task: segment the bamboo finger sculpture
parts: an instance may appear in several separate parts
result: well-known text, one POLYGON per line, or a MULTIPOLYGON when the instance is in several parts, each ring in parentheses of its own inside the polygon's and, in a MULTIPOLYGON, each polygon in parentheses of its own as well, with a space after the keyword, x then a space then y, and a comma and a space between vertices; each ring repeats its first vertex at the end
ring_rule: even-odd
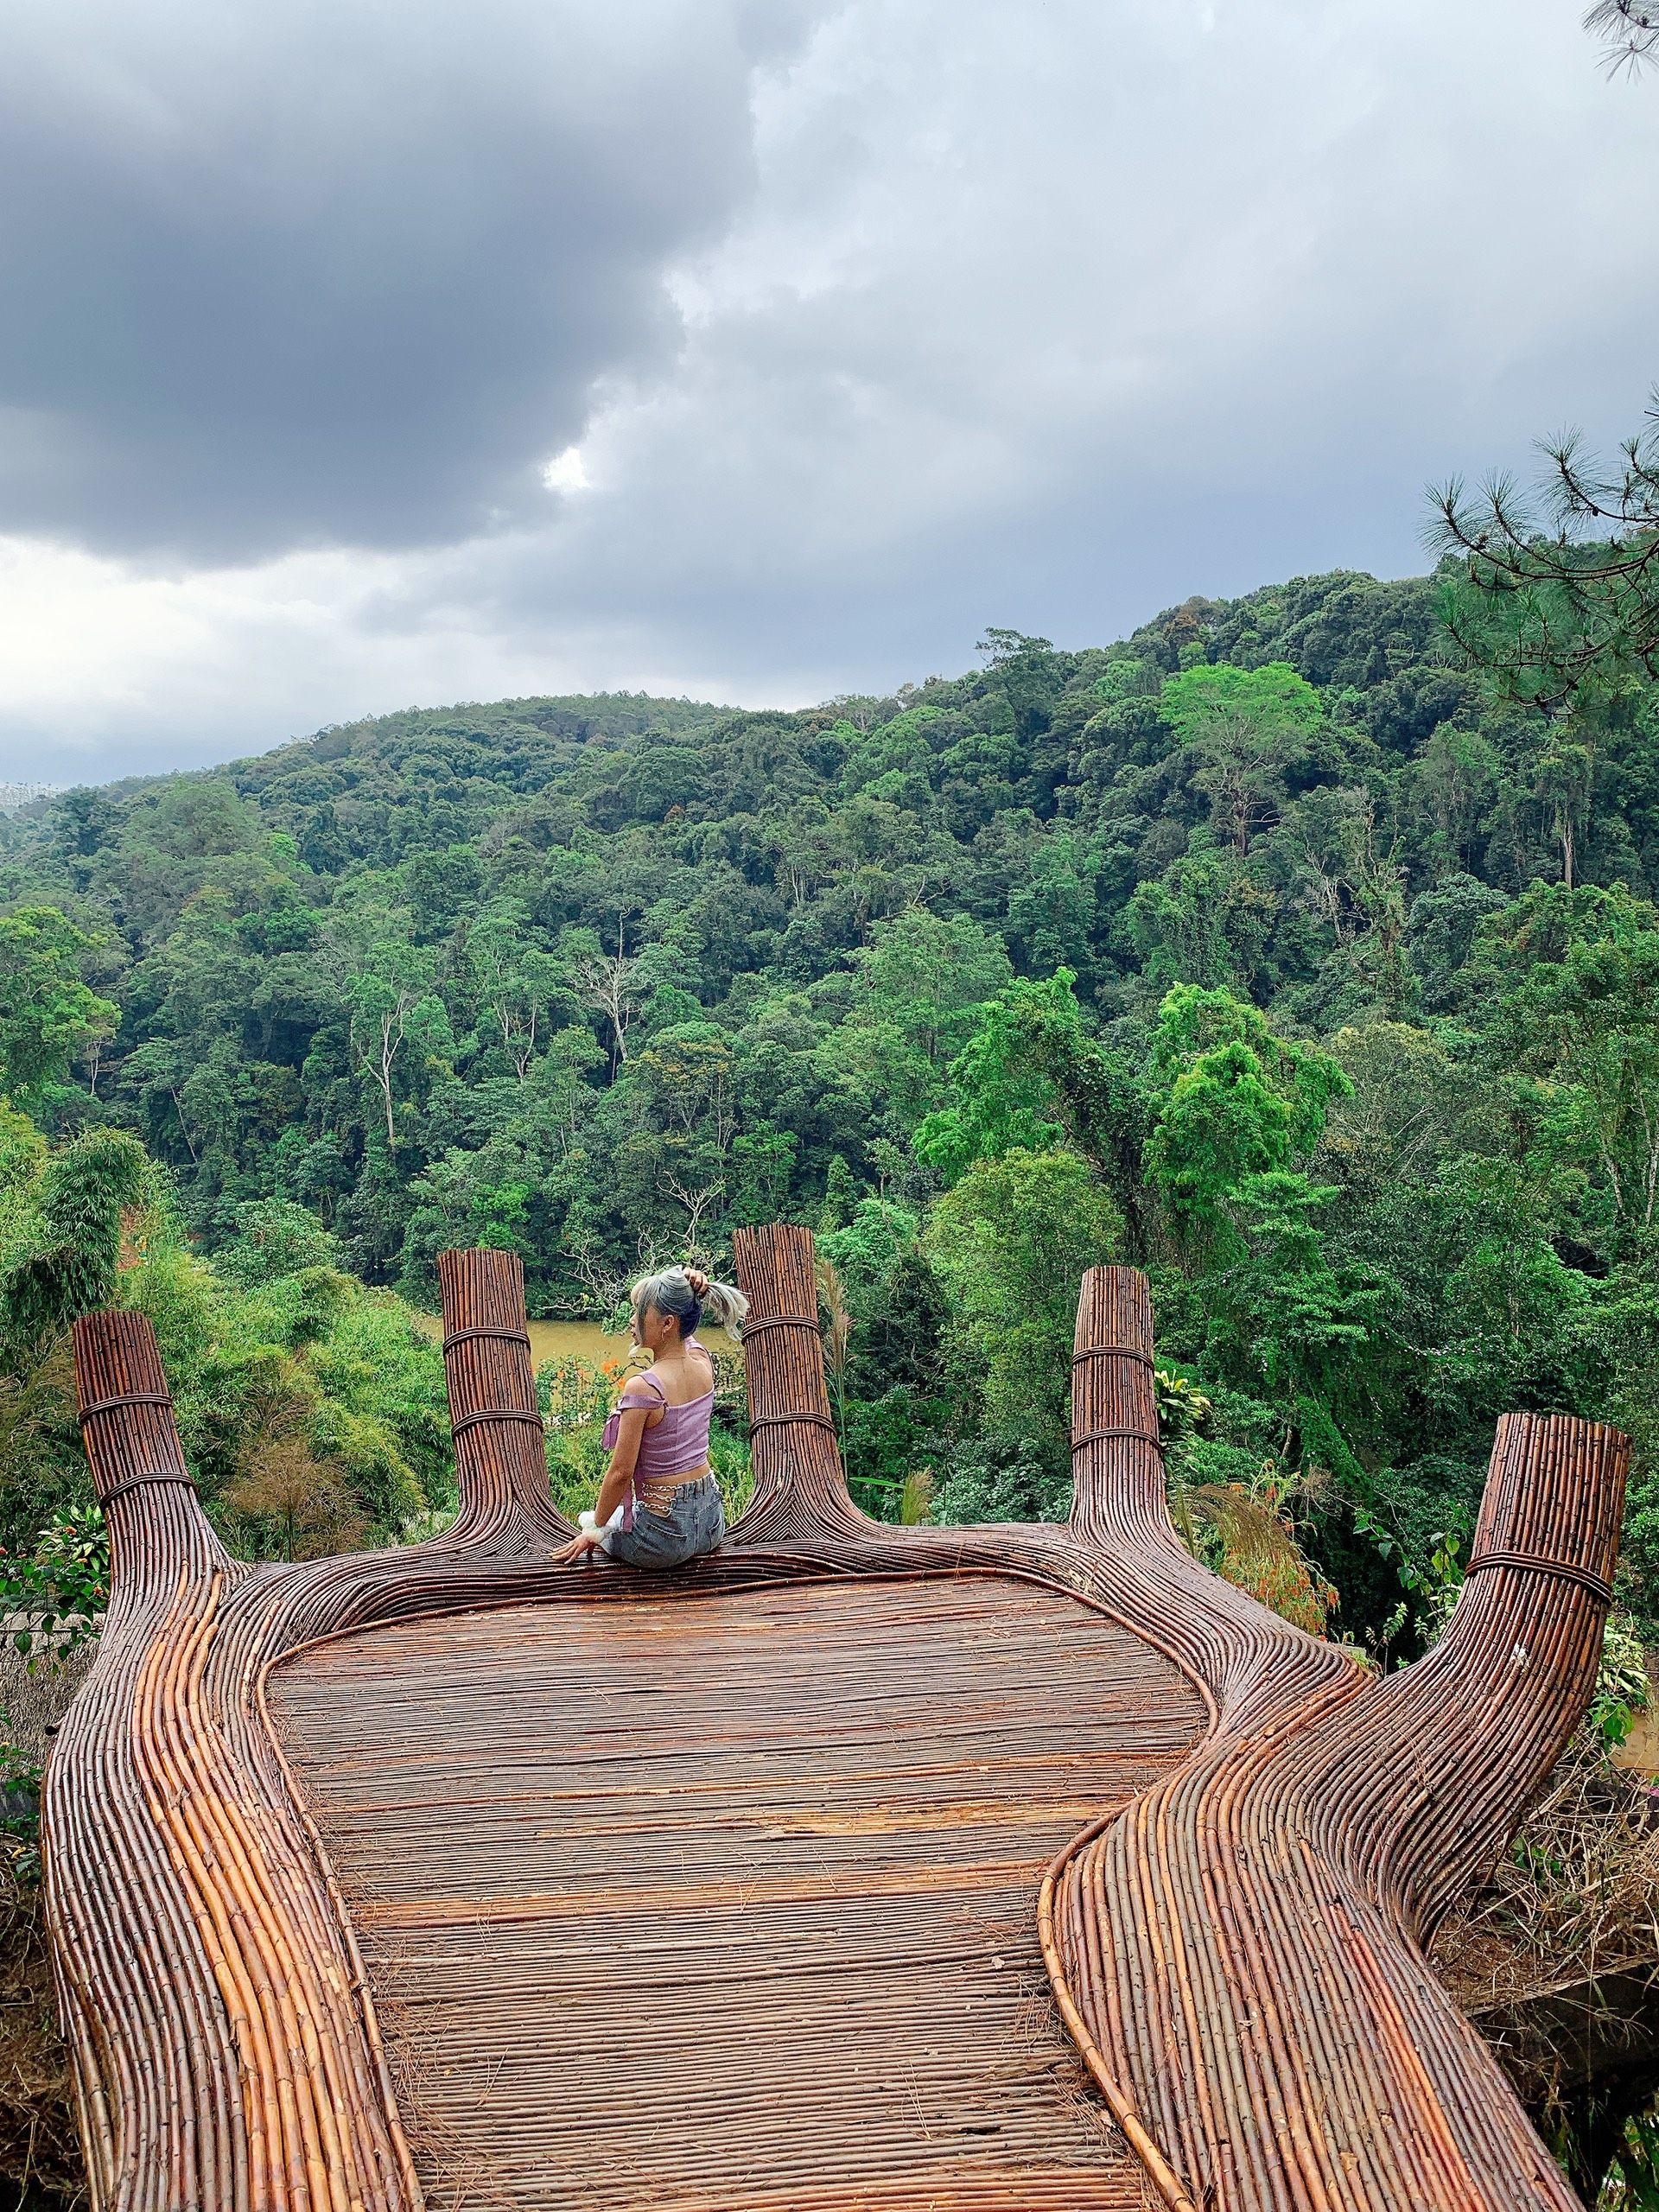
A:
POLYGON ((61 1730, 45 1789, 48 1917, 97 2212, 394 2212, 461 2201, 479 2172, 501 2202, 892 2211, 945 2202, 1070 2212, 1156 2200, 1179 2212, 1559 2212, 1574 2202, 1486 2051, 1429 1973, 1421 1943, 1450 1899, 1497 1852, 1592 1689, 1623 1500, 1625 1440, 1593 1423, 1519 1414, 1501 1423, 1466 1587, 1445 1637, 1415 1666, 1380 1681, 1201 1568, 1179 1546, 1166 1506, 1145 1279, 1110 1268, 1084 1278, 1073 1363, 1076 1499, 1069 1528, 899 1529, 869 1520, 849 1499, 825 1389, 810 1236, 777 1226, 739 1234, 755 1496, 720 1552, 672 1578, 553 1567, 568 1526, 550 1499, 518 1261, 501 1252, 447 1253, 439 1262, 461 1512, 435 1541, 364 1555, 250 1567, 227 1557, 192 1486, 149 1324, 112 1313, 76 1325, 76 1368, 87 1452, 111 1534, 112 1592, 98 1662, 61 1730), (680 1798, 710 1860, 740 1832, 754 1862, 742 1882, 682 1880, 651 1972, 620 1941, 597 1982, 578 1943, 557 2001, 531 1976, 514 2033, 575 2069, 595 2061, 581 2007, 626 2003, 683 2069, 719 2036, 780 2054, 701 2124, 701 2177, 662 2183, 647 2144, 592 2172, 569 2159, 559 2099, 492 2120, 487 2093, 454 2106, 419 2054, 440 2028, 462 2070, 472 2037, 493 2050, 492 2001, 569 1853, 606 1853, 606 1821, 643 1821, 653 1837, 680 1798), (1109 2131, 1007 2040, 916 2013, 905 2060, 936 2103, 880 2107, 810 1976, 864 1927, 888 1931, 835 1988, 869 2036, 910 2035, 918 1974, 993 2012, 1011 1960, 1043 1967, 1109 2131), (606 1652, 627 1648, 667 1695, 715 1665, 737 1669, 734 1713, 687 1705, 667 1755, 604 1719, 606 1652), (938 1722, 861 1734, 861 1703, 890 1697, 861 1656, 893 1638, 936 1654, 915 1687, 938 1722), (442 1745, 408 1717, 448 1624, 482 1687, 449 1695, 442 1745), (986 1952, 950 1884, 1026 1900, 986 1952), (1032 1670, 1075 1646, 1081 1693, 1029 1696, 1032 1670), (743 1808, 789 1772, 810 1797, 746 1827, 743 1808), (467 1840, 420 1875, 439 1821, 467 1840), (948 1726, 966 1747, 950 1761, 926 1745, 948 1726))

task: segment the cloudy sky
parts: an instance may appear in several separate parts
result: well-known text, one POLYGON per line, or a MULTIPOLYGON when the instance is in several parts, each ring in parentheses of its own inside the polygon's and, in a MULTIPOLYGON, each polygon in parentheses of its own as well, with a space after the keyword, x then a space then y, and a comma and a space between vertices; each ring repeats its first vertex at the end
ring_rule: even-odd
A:
POLYGON ((755 704, 801 702, 964 667, 988 623, 1102 643, 1194 590, 1219 595, 1322 567, 1421 569, 1425 481, 1526 461, 1531 438, 1573 422, 1605 441, 1636 429, 1659 350, 1659 81, 1607 81, 1569 0, 363 0, 9 1, 0 37, 0 776, 72 782, 242 755, 329 722, 407 704, 626 685, 755 704))

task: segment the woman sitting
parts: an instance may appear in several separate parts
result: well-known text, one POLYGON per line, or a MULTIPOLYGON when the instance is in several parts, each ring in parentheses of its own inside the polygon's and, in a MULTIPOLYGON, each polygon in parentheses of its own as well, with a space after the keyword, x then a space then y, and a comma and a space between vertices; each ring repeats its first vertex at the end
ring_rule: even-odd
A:
POLYGON ((655 1570, 674 1567, 715 1549, 726 1533, 722 1503, 708 1459, 715 1376, 712 1358, 694 1335, 704 1311, 729 1329, 739 1326, 747 1311, 747 1300, 732 1286, 712 1282, 698 1269, 675 1268, 636 1283, 632 1293, 633 1342, 653 1355, 650 1369, 627 1380, 603 1434, 610 1456, 594 1510, 581 1515, 581 1534, 552 1555, 558 1563, 575 1563, 601 1553, 628 1566, 655 1570))

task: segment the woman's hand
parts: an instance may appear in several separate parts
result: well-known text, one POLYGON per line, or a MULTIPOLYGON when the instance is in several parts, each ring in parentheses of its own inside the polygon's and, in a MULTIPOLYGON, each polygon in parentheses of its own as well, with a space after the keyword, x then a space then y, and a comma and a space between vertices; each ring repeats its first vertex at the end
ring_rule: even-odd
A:
POLYGON ((683 1270, 688 1282, 697 1298, 701 1300, 706 1297, 709 1286, 710 1279, 705 1271, 688 1265, 683 1270))
POLYGON ((592 1553, 603 1548, 597 1535, 582 1532, 550 1554, 551 1564, 573 1565, 583 1561, 592 1553))

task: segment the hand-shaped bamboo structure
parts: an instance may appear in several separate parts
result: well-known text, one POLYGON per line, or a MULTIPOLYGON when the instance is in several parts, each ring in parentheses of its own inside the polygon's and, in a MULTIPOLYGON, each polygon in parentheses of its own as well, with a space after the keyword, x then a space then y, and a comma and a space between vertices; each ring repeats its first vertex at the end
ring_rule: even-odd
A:
POLYGON ((1446 1637, 1419 1664, 1379 1681, 1200 1568, 1179 1546, 1166 1506, 1145 1280, 1120 1268, 1084 1279, 1073 1367, 1076 1500, 1070 1528, 899 1529, 869 1520, 849 1500, 824 1384, 810 1237, 777 1227, 740 1235, 755 1498, 719 1554, 671 1578, 550 1564, 567 1525, 550 1497, 518 1262, 496 1251, 446 1254, 440 1265, 461 1513, 441 1539, 372 1554, 251 1567, 227 1558, 192 1487, 149 1325, 121 1313, 82 1320, 74 1345, 86 1451, 111 1532, 113 1592, 97 1667, 60 1732, 45 1793, 48 1910, 97 2212, 385 2212, 467 2202, 741 2212, 885 2212, 947 2203, 1046 2212, 1141 2204, 1274 2212, 1569 2206, 1573 2201, 1492 2063, 1427 1970, 1421 1942, 1459 1885, 1493 1858, 1592 1687, 1621 1510, 1624 1440, 1592 1423, 1522 1414, 1501 1423, 1467 1585, 1446 1637), (1072 2052, 1030 2006, 1046 1966, 1072 2052))

